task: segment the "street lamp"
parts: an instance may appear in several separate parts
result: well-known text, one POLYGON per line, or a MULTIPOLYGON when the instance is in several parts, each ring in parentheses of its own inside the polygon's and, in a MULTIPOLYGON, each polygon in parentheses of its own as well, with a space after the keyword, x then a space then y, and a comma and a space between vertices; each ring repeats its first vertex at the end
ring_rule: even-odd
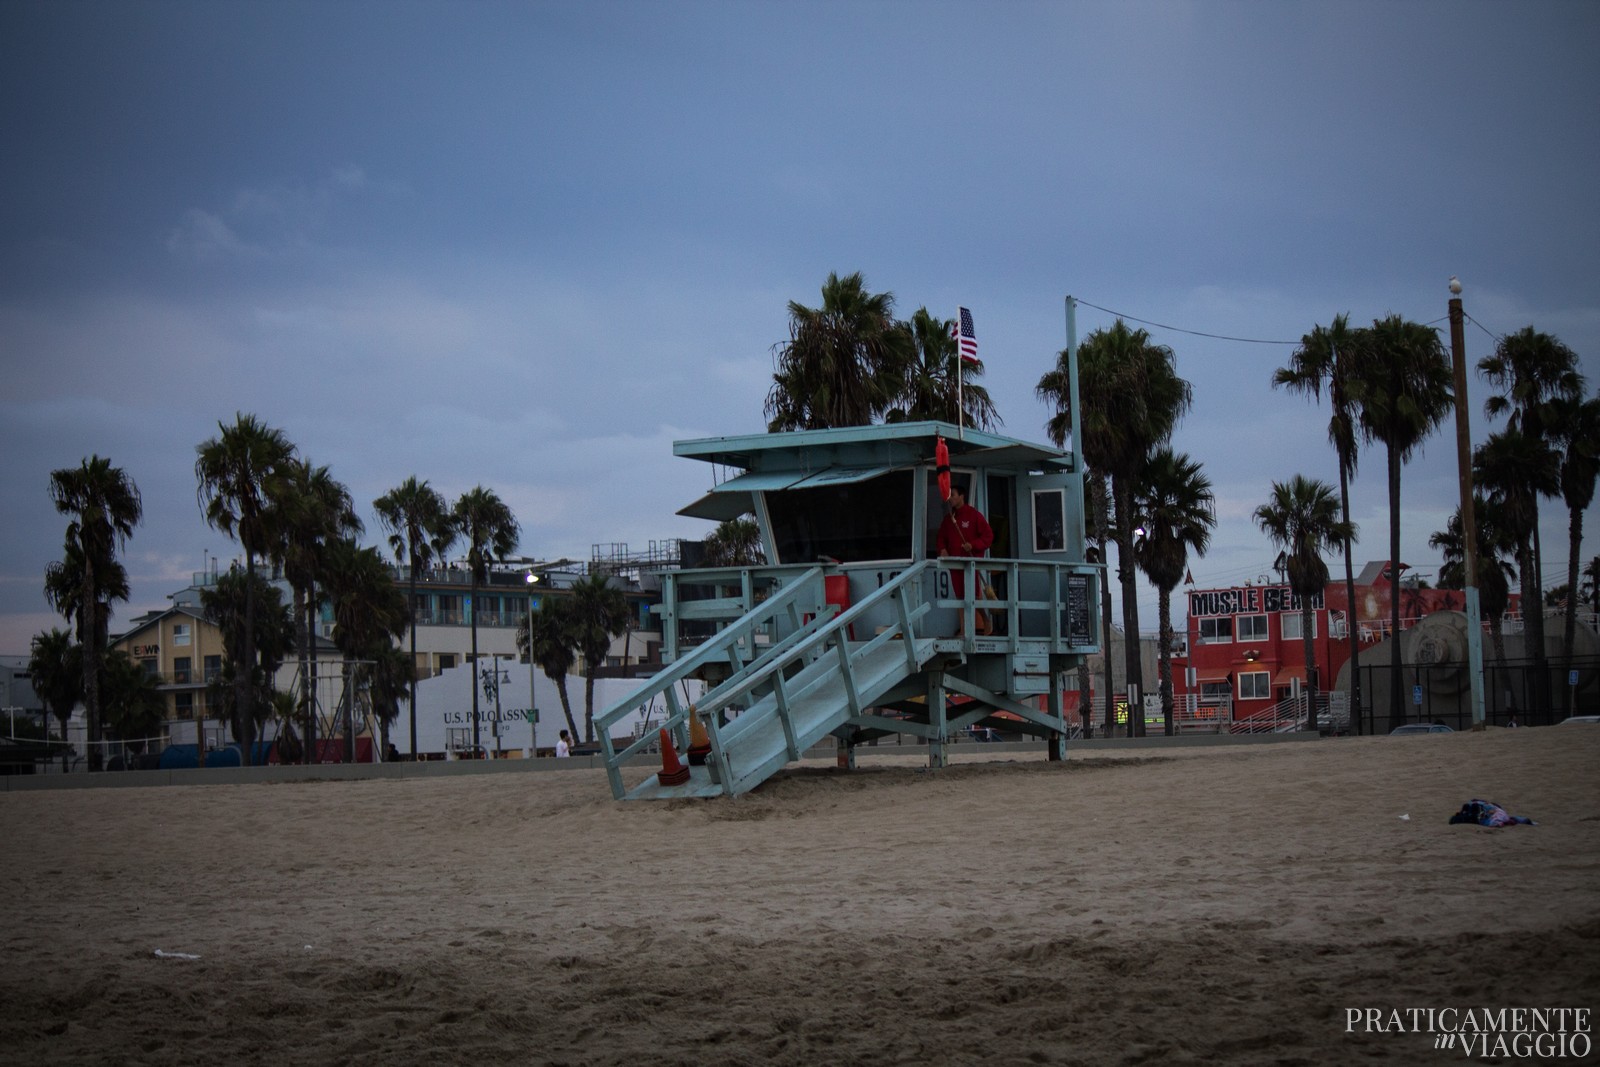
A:
POLYGON ((529 706, 530 738, 529 759, 537 757, 537 711, 535 689, 535 665, 532 653, 532 636, 534 593, 535 587, 543 582, 543 576, 537 571, 530 569, 525 576, 525 582, 528 590, 527 605, 527 646, 529 689, 530 693, 529 706))
POLYGON ((1464 313, 1460 296, 1462 286, 1458 277, 1451 275, 1448 287, 1451 294, 1448 306, 1451 337, 1460 501, 1459 511, 1462 528, 1465 573, 1463 583, 1467 624, 1468 666, 1473 730, 1482 730, 1485 725, 1482 648, 1482 629, 1477 574, 1478 549, 1472 479, 1472 460, 1464 337, 1464 313))

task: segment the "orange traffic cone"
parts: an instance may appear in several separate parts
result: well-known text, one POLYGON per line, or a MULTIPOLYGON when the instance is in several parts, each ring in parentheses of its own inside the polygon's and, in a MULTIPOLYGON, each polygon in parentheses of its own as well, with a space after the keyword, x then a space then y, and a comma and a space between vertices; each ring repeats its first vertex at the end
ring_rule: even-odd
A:
POLYGON ((663 769, 658 775, 658 782, 664 786, 675 786, 688 782, 691 770, 679 760, 667 729, 663 728, 659 732, 663 763, 663 769))
POLYGON ((697 709, 692 704, 689 713, 689 735, 690 743, 686 753, 690 766, 704 766, 712 750, 709 737, 698 716, 697 709))

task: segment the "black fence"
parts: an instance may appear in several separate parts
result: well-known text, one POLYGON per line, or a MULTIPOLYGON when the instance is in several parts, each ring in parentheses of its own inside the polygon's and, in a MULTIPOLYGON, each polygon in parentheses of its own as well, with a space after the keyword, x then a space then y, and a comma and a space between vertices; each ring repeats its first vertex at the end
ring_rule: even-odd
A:
MULTIPOLYGON (((1600 715, 1600 657, 1548 658, 1542 670, 1531 660, 1496 660, 1486 655, 1483 674, 1485 722, 1492 726, 1536 726, 1553 724, 1575 715, 1600 715)), ((1360 733, 1386 733, 1404 723, 1441 723, 1457 730, 1472 728, 1470 678, 1464 662, 1401 666, 1401 704, 1392 710, 1391 666, 1363 662, 1360 669, 1361 707, 1358 719, 1360 733)))

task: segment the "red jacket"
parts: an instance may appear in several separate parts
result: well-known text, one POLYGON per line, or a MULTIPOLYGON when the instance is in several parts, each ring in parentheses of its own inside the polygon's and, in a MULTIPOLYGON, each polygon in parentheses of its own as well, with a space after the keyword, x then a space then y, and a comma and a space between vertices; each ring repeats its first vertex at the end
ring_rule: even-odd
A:
POLYGON ((968 504, 946 515, 938 531, 937 548, 942 553, 954 556, 965 556, 980 557, 985 555, 993 542, 993 532, 985 517, 978 509, 968 504))

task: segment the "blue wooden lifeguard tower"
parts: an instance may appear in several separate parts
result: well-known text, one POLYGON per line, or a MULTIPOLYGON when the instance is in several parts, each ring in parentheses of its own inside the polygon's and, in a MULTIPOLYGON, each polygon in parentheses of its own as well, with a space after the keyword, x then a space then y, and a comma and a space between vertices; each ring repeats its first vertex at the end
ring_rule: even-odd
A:
POLYGON ((1000 725, 1047 739, 1052 759, 1064 756, 1068 729, 1063 707, 1062 675, 1102 648, 1095 612, 1102 567, 1085 562, 1082 459, 1070 452, 937 421, 678 441, 674 454, 716 465, 731 474, 679 514, 717 520, 754 515, 768 561, 761 566, 683 569, 663 575, 661 618, 665 670, 596 720, 611 786, 617 799, 734 795, 749 791, 828 734, 839 739, 847 765, 859 743, 896 732, 926 739, 931 767, 944 766, 951 737, 972 726, 1000 725), (691 709, 678 697, 678 681, 704 679, 707 689, 696 705, 712 751, 682 784, 663 785, 658 774, 628 791, 621 776, 625 761, 658 742, 654 731, 618 749, 609 728, 639 705, 661 697, 677 753, 687 750, 691 709), (995 543, 986 559, 938 559, 933 545, 945 510, 934 467, 939 439, 948 447, 951 476, 995 530, 995 543), (965 574, 961 597, 953 594, 954 571, 965 574), (978 612, 990 619, 989 634, 979 633, 978 612))

